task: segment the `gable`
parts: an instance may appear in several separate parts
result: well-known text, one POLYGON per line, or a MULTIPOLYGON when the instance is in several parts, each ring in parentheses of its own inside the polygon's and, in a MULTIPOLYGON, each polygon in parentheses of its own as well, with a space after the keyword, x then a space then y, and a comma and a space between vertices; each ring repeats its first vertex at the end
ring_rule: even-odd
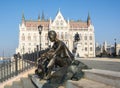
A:
POLYGON ((56 16, 52 24, 52 26, 56 26, 63 27, 67 26, 67 23, 62 15, 60 11, 59 11, 56 16))

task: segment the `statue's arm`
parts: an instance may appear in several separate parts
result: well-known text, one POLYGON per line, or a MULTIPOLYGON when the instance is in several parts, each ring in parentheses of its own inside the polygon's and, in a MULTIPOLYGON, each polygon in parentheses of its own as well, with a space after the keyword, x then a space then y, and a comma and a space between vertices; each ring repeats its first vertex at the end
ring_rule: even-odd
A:
POLYGON ((60 42, 58 47, 55 51, 53 55, 55 55, 60 51, 62 44, 62 42, 60 42))

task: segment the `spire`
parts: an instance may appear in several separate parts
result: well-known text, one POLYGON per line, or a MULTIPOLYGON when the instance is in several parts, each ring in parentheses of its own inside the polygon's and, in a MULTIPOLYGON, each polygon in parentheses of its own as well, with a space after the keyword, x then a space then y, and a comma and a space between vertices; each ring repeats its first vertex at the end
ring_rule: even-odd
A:
POLYGON ((61 12, 59 7, 58 13, 62 13, 61 12))
POLYGON ((88 11, 88 15, 87 20, 90 20, 90 15, 88 11))
POLYGON ((25 23, 24 11, 22 14, 22 23, 25 23))
POLYGON ((42 21, 45 20, 44 15, 44 11, 42 11, 42 21))
POLYGON ((38 16, 38 21, 40 21, 40 13, 38 16))
POLYGON ((88 11, 87 23, 88 27, 91 23, 91 21, 90 16, 88 11))
POLYGON ((50 26, 52 22, 51 20, 51 17, 49 18, 50 20, 50 26))
POLYGON ((67 23, 69 24, 69 19, 68 17, 67 23))
POLYGON ((59 11, 60 13, 60 9, 59 7, 59 11))

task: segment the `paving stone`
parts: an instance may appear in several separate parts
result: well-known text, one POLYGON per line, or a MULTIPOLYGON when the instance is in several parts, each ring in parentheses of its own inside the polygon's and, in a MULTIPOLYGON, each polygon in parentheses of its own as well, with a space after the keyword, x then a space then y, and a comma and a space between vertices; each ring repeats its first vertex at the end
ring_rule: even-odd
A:
POLYGON ((11 85, 5 85, 4 88, 12 88, 11 85))
POLYGON ((23 86, 21 82, 22 81, 14 81, 12 85, 12 88, 23 88, 23 86))
POLYGON ((24 88, 36 88, 29 78, 21 78, 21 81, 24 88))

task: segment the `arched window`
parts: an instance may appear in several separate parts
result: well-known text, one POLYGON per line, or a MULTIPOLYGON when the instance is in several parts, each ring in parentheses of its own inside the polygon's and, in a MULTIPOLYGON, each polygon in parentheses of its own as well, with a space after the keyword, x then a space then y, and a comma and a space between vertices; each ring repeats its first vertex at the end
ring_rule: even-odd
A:
POLYGON ((89 39, 92 40, 92 36, 89 36, 89 39))
POLYGON ((67 33, 66 31, 65 33, 65 39, 67 39, 68 38, 67 33))
POLYGON ((90 51, 92 51, 92 47, 90 47, 90 51))
POLYGON ((85 40, 87 40, 87 36, 84 36, 85 40))
POLYGON ((29 43, 29 47, 31 44, 32 43, 29 43))
POLYGON ((85 42, 85 45, 87 45, 87 42, 85 42))
POLYGON ((85 51, 87 51, 87 47, 85 47, 85 51))
POLYGON ((30 42, 31 38, 30 34, 28 34, 28 35, 28 39, 30 42))
POLYGON ((25 41, 25 36, 26 35, 22 34, 22 41, 25 41))
POLYGON ((89 44, 92 45, 92 42, 89 44))
POLYGON ((64 39, 64 36, 62 31, 61 35, 61 39, 64 39))
POLYGON ((34 32, 33 40, 36 41, 37 39, 36 34, 34 32))

